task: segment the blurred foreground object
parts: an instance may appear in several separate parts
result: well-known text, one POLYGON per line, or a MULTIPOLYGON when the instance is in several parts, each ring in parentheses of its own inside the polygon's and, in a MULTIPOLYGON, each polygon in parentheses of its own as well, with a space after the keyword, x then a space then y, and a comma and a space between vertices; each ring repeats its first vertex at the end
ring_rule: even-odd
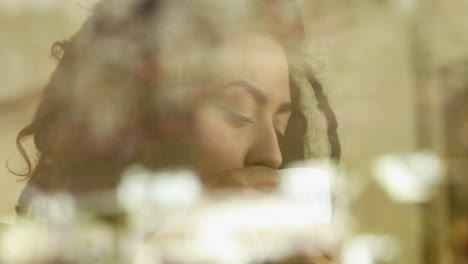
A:
POLYGON ((347 243, 343 249, 342 258, 342 264, 371 264, 383 262, 388 262, 396 259, 400 253, 400 242, 394 237, 390 235, 365 234, 357 236, 347 243))
POLYGON ((376 162, 374 169, 376 179, 390 196, 393 199, 402 202, 425 202, 430 200, 435 194, 436 190, 442 179, 443 165, 438 156, 432 153, 413 153, 402 155, 388 155, 380 157, 376 162))
POLYGON ((262 263, 267 260, 276 263, 333 263, 338 257, 341 247, 341 237, 333 226, 331 184, 335 172, 334 168, 309 163, 308 168, 292 168, 281 171, 281 182, 275 193, 267 194, 253 190, 249 192, 222 189, 203 192, 197 177, 193 172, 183 169, 152 171, 138 165, 131 166, 125 172, 116 194, 109 192, 95 193, 74 197, 66 193, 43 194, 31 205, 36 220, 21 219, 18 224, 2 233, 0 237, 0 263, 20 264, 25 263, 153 263, 262 263))
POLYGON ((265 261, 272 261, 282 263, 329 263, 337 258, 342 244, 332 224, 332 200, 330 183, 335 174, 332 166, 320 166, 309 164, 309 168, 293 168, 280 171, 280 185, 275 193, 267 195, 262 192, 232 189, 212 189, 197 201, 188 206, 179 207, 161 224, 151 240, 139 254, 135 263, 257 263, 265 261))

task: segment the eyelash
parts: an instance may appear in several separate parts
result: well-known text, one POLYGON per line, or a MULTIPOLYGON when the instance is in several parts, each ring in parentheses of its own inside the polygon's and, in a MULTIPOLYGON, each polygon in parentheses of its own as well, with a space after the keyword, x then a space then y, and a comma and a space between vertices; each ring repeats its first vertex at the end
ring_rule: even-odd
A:
MULTIPOLYGON (((238 128, 242 128, 250 124, 254 123, 254 120, 225 107, 220 104, 216 104, 216 105, 223 113, 228 120, 234 127, 238 128)), ((276 129, 275 130, 276 134, 279 136, 284 136, 285 132, 286 131, 280 131, 276 129)))
POLYGON ((224 109, 223 107, 223 111, 228 120, 234 127, 241 128, 253 123, 254 121, 251 119, 235 112, 228 109, 224 109))
POLYGON ((220 110, 221 110, 224 116, 227 120, 232 125, 237 128, 242 128, 250 124, 254 123, 254 120, 236 112, 235 110, 230 109, 222 104, 217 102, 213 102, 216 107, 220 110))

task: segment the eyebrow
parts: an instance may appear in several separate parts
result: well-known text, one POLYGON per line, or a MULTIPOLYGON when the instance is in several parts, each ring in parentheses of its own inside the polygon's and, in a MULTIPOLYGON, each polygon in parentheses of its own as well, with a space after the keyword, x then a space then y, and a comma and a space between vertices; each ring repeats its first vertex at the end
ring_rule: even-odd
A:
MULTIPOLYGON (((267 96, 260 90, 253 85, 244 80, 236 80, 222 86, 225 87, 229 87, 236 86, 240 87, 244 89, 260 104, 265 104, 267 100, 267 96)), ((278 108, 277 113, 293 112, 292 111, 292 103, 284 103, 278 108)))
POLYGON ((222 86, 224 87, 228 87, 237 86, 242 88, 246 90, 257 102, 261 104, 265 104, 267 100, 267 98, 265 94, 253 85, 243 80, 236 80, 222 86))

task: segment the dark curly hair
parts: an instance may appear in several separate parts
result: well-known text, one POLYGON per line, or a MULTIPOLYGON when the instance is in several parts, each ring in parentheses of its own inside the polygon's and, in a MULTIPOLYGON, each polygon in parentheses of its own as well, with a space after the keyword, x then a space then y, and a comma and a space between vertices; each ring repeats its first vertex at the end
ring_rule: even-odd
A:
MULTIPOLYGON (((186 84, 204 80, 211 71, 204 63, 210 56, 199 56, 198 61, 185 60, 180 64, 184 76, 178 75, 166 66, 168 56, 179 56, 217 45, 230 30, 235 31, 242 27, 268 33, 282 43, 291 64, 299 64, 306 73, 304 77, 312 88, 318 103, 317 107, 326 120, 327 126, 325 130, 330 148, 329 158, 340 160, 340 146, 337 134, 337 122, 324 91, 304 56, 305 34, 299 7, 294 1, 276 0, 253 0, 248 2, 248 12, 235 12, 210 1, 180 1, 146 0, 129 1, 119 0, 104 0, 96 6, 93 13, 74 36, 67 41, 57 42, 52 46, 51 53, 58 61, 58 65, 43 93, 41 100, 32 122, 20 131, 16 140, 19 151, 26 162, 28 172, 20 175, 29 182, 20 197, 16 208, 18 215, 27 215, 27 210, 37 188, 45 193, 73 188, 71 179, 78 177, 99 186, 114 186, 118 183, 121 171, 130 164, 137 162, 151 168, 181 164, 185 162, 185 147, 172 144, 168 146, 159 139, 158 129, 159 121, 169 116, 178 119, 189 118, 190 103, 167 103, 186 84), (39 153, 37 164, 33 164, 22 144, 23 140, 31 136, 39 153), (185 45, 179 52, 173 52, 170 46, 185 45), (172 17, 175 12, 184 14, 179 19, 172 17), (199 71, 202 64, 205 71, 199 71), (165 41, 173 41, 169 46, 165 41), (191 38, 191 43, 184 42, 191 38)), ((308 125, 304 112, 300 106, 301 90, 291 77, 291 95, 294 108, 285 136, 280 139, 284 163, 304 159, 304 139, 308 125)), ((291 67, 291 75, 295 74, 291 67)))

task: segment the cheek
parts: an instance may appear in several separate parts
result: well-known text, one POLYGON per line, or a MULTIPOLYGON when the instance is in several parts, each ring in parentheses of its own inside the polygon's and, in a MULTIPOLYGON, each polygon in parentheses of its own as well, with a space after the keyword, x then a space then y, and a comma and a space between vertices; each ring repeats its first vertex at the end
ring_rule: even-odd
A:
POLYGON ((242 134, 240 130, 227 123, 221 113, 212 107, 208 106, 202 106, 194 112, 191 135, 193 157, 195 170, 204 176, 220 173, 226 170, 243 167, 245 158, 245 149, 247 138, 242 134))

